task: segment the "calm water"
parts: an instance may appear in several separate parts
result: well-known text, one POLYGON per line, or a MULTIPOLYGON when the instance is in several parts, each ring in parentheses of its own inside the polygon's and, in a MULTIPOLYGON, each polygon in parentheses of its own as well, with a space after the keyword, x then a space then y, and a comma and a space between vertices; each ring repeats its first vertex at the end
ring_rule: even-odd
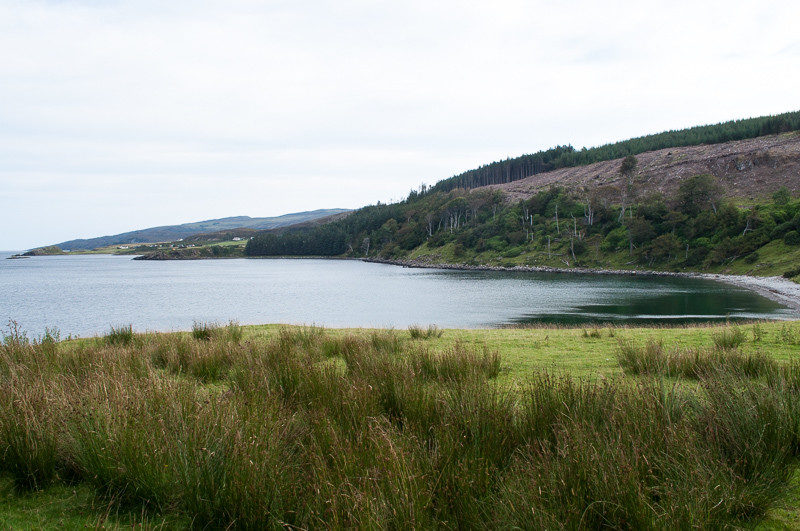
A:
POLYGON ((0 320, 15 319, 32 334, 40 334, 46 326, 59 328, 63 336, 104 333, 110 325, 132 324, 137 331, 187 329, 196 321, 255 323, 303 323, 336 327, 374 326, 403 328, 411 324, 435 323, 443 327, 488 327, 527 322, 668 322, 733 318, 797 318, 797 314, 753 292, 710 281, 693 279, 492 272, 471 272, 429 269, 413 269, 354 261, 302 259, 242 259, 190 261, 133 261, 128 257, 101 255, 58 257, 38 257, 8 261, 0 254, 0 320))

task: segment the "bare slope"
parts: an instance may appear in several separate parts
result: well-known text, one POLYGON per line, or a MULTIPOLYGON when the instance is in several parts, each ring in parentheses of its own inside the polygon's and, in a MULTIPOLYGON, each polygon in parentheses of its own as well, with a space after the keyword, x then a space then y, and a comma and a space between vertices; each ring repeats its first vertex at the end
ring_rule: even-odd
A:
MULTIPOLYGON (((795 132, 717 144, 664 149, 637 155, 638 165, 635 179, 641 193, 661 192, 668 196, 674 192, 682 179, 700 174, 711 174, 717 177, 727 196, 748 200, 767 197, 784 185, 795 195, 800 193, 800 133, 795 132)), ((604 186, 615 187, 621 185, 620 170, 622 158, 578 167, 564 168, 534 175, 514 182, 483 187, 502 190, 513 200, 525 198, 544 188, 560 186, 579 191, 604 186)))

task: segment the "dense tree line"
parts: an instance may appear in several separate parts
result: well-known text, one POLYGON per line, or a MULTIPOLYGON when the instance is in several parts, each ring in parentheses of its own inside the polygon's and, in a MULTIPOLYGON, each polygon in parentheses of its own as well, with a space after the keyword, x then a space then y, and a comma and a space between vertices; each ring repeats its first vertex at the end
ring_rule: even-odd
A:
POLYGON ((445 192, 459 188, 474 188, 491 184, 507 183, 532 175, 560 168, 580 166, 660 149, 717 143, 754 138, 760 136, 800 130, 800 111, 778 115, 738 120, 675 131, 670 131, 640 137, 592 148, 577 150, 570 145, 560 146, 536 153, 494 162, 443 180, 423 191, 430 192, 445 192))
POLYGON ((511 159, 494 162, 441 181, 432 187, 429 191, 448 191, 458 188, 474 188, 487 185, 507 183, 560 167, 558 163, 565 155, 574 153, 575 149, 570 145, 559 146, 532 154, 527 154, 511 159))
POLYGON ((347 234, 340 226, 332 224, 286 231, 270 231, 261 233, 249 240, 246 246, 245 253, 249 256, 337 256, 348 252, 347 234))

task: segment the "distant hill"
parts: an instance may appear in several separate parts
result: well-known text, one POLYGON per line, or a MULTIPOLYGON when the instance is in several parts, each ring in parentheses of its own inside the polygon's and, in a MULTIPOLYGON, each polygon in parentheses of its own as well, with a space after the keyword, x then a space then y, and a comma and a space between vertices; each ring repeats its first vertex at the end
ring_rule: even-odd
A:
POLYGON ((184 238, 184 243, 210 243, 230 240, 235 237, 248 238, 265 230, 270 231, 281 231, 312 227, 341 219, 351 213, 351 210, 331 209, 330 211, 335 213, 325 216, 309 219, 301 222, 289 224, 283 224, 265 229, 245 227, 198 233, 184 238))
POLYGON ((292 213, 274 217, 263 217, 255 218, 247 216, 240 216, 223 218, 176 225, 162 226, 143 229, 117 234, 85 239, 77 239, 54 244, 62 249, 75 250, 88 250, 111 245, 161 242, 166 241, 173 241, 203 233, 210 233, 238 229, 247 229, 262 230, 279 228, 297 224, 306 223, 349 212, 347 209, 321 209, 312 211, 292 213))

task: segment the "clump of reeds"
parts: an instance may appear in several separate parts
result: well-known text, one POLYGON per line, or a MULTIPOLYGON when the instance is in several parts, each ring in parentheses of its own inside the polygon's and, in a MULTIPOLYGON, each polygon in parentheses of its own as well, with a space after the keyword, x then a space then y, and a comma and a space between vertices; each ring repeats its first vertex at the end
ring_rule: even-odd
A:
POLYGON ((732 373, 751 378, 762 377, 776 370, 778 366, 777 362, 760 352, 745 352, 727 347, 716 346, 707 348, 677 348, 668 349, 660 342, 648 340, 643 346, 632 341, 621 341, 618 346, 617 359, 621 367, 630 374, 682 377, 697 379, 718 371, 732 373))
POLYGON ((325 337, 321 343, 321 352, 325 358, 345 358, 352 353, 365 348, 365 341, 358 337, 352 335, 348 335, 343 337, 325 337))
POLYGON ((290 349, 295 347, 299 347, 305 350, 309 350, 315 347, 324 338, 324 330, 315 326, 302 326, 304 327, 284 328, 280 329, 278 333, 278 343, 281 349, 290 349))
POLYGON ((223 326, 216 323, 208 322, 200 322, 194 321, 192 328, 192 338, 202 341, 209 341, 213 339, 236 342, 240 341, 243 333, 242 327, 235 321, 230 321, 227 325, 223 326))
POLYGON ((134 338, 134 333, 131 324, 116 327, 112 326, 109 331, 105 336, 105 341, 111 345, 119 345, 123 346, 130 345, 134 338))
POLYGON ((54 355, 56 352, 61 339, 59 329, 46 327, 45 331, 37 341, 43 353, 47 355, 54 355))
POLYGON ((210 340, 214 334, 216 334, 220 327, 218 324, 205 322, 200 322, 194 321, 192 328, 192 338, 199 340, 210 340))
POLYGON ((60 398, 57 392, 54 400, 50 395, 52 391, 42 379, 11 377, 0 384, 0 470, 11 474, 18 486, 25 489, 45 488, 55 477, 60 465, 58 450, 59 427, 54 421, 57 416, 56 410, 64 405, 56 402, 60 398))
MULTIPOLYGON (((173 374, 182 374, 192 376, 204 382, 210 382, 223 379, 228 373, 239 350, 236 342, 221 340, 194 340, 187 338, 166 338, 162 336, 145 345, 144 350, 153 366, 160 369, 165 369, 173 374)), ((225 338, 224 328, 219 328, 212 337, 225 338)))
POLYGON ((419 325, 412 325, 407 328, 412 339, 429 339, 442 337, 444 331, 440 329, 437 325, 432 324, 424 328, 419 325))
POLYGON ((735 327, 727 327, 719 331, 712 334, 712 339, 715 346, 720 349, 730 350, 738 348, 745 343, 747 339, 745 331, 739 327, 733 326, 735 327))
POLYGON ((25 331, 21 327, 17 321, 13 320, 8 320, 7 329, 3 334, 2 339, 2 344, 5 350, 9 350, 21 348, 29 345, 30 341, 25 331))
MULTIPOLYGON (((589 338, 598 339, 602 337, 602 333, 600 329, 596 328, 594 328, 590 331, 585 330, 587 329, 583 329, 582 334, 583 338, 589 338)), ((613 333, 609 334, 613 336, 613 333)))
POLYGON ((438 353, 433 353, 428 350, 413 351, 408 358, 414 369, 415 373, 424 378, 439 380, 462 380, 473 377, 479 377, 494 378, 499 374, 501 365, 499 353, 484 347, 480 350, 469 349, 462 341, 456 341, 453 346, 438 353))
POLYGON ((225 334, 227 340, 233 342, 237 342, 241 341, 244 331, 242 326, 236 321, 229 321, 225 328, 225 334))
POLYGON ((390 330, 382 330, 380 331, 375 331, 370 334, 370 343, 375 350, 386 353, 396 354, 400 352, 400 339, 394 331, 390 330))

